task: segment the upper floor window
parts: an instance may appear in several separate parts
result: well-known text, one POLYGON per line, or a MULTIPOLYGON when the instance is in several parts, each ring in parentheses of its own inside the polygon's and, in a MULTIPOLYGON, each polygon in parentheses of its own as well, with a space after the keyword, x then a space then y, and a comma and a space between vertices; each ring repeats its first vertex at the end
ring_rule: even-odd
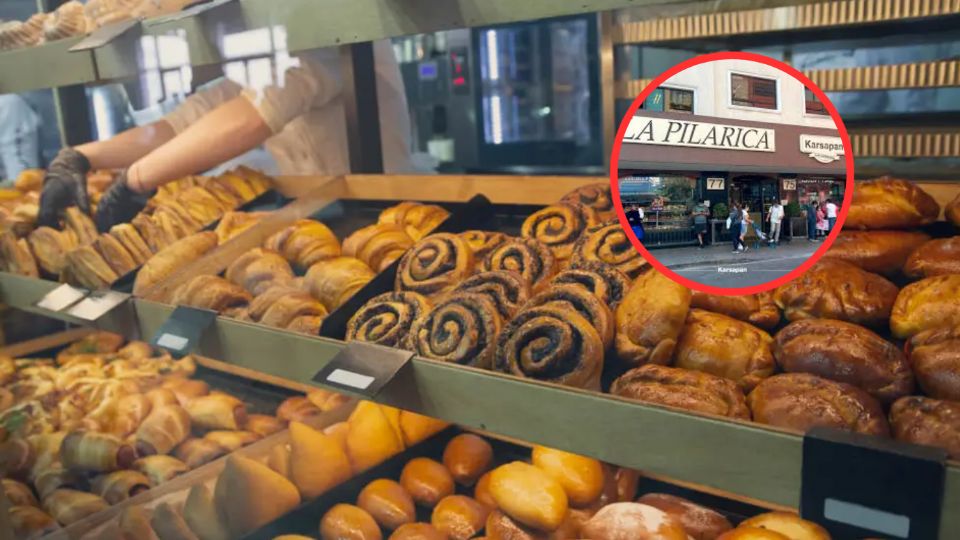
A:
POLYGON ((664 101, 666 110, 669 111, 692 113, 694 112, 694 92, 690 90, 677 89, 664 87, 664 101))
POLYGON ((807 114, 828 115, 829 114, 825 106, 809 88, 805 88, 805 110, 807 114))
POLYGON ((731 105, 742 106, 774 110, 778 109, 778 87, 776 79, 771 79, 731 73, 731 105))

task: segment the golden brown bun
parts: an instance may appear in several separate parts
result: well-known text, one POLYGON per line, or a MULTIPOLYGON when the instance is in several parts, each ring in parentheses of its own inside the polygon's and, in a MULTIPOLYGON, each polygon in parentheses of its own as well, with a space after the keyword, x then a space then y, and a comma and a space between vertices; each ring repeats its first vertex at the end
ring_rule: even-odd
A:
POLYGON ((421 356, 452 363, 487 369, 491 367, 497 344, 497 337, 503 324, 497 312, 495 304, 486 296, 472 293, 455 293, 436 303, 424 316, 414 322, 408 338, 410 350, 421 356))
POLYGON ((217 393, 198 397, 190 401, 185 407, 191 419, 193 426, 203 429, 214 430, 237 430, 245 423, 247 414, 245 404, 238 399, 222 393, 217 393))
POLYGON ((792 540, 830 540, 830 536, 825 529, 815 523, 804 520, 794 514, 783 512, 770 512, 758 515, 741 522, 740 527, 755 527, 769 530, 783 534, 792 540))
POLYGON ((255 225, 265 217, 267 213, 261 212, 231 212, 224 213, 215 230, 220 244, 224 243, 251 227, 255 225))
POLYGON ((703 506, 695 504, 683 498, 667 494, 650 493, 640 497, 636 502, 655 507, 672 516, 680 522, 689 536, 694 540, 712 540, 727 531, 731 530, 732 526, 728 519, 718 512, 703 506))
POLYGON ((610 184, 606 182, 600 182, 582 186, 571 191, 564 195, 559 202, 583 204, 590 207, 597 212, 600 219, 604 221, 616 219, 616 214, 611 195, 610 184))
POLYGON ((907 396, 894 403, 890 411, 890 421, 894 438, 911 443, 944 448, 952 459, 960 459, 960 402, 940 400, 916 396, 907 396))
POLYGON ((742 419, 750 419, 750 413, 741 390, 733 381, 705 373, 655 365, 646 365, 628 371, 612 384, 610 393, 624 397, 693 411, 742 419))
POLYGON ((780 533, 771 530, 755 527, 750 527, 742 526, 727 532, 718 537, 717 540, 791 540, 790 538, 780 533))
POLYGON ((441 499, 454 493, 454 481, 448 470, 440 463, 431 459, 422 457, 411 459, 403 468, 400 478, 400 483, 417 504, 430 508, 434 507, 441 499))
POLYGON ((220 515, 217 511, 212 493, 204 484, 198 483, 191 487, 184 504, 183 515, 184 520, 192 531, 202 540, 229 540, 229 535, 220 515))
POLYGON ((872 332, 860 326, 840 321, 825 319, 806 319, 791 323, 777 333, 772 350, 783 371, 810 373, 818 376, 859 387, 884 403, 889 403, 913 391, 913 376, 906 358, 899 348, 872 332))
POLYGON ((927 396, 960 402, 960 324, 923 331, 911 338, 907 347, 911 365, 920 387, 927 396))
POLYGON ((854 189, 853 198, 844 226, 853 229, 907 229, 929 224, 936 220, 940 212, 940 207, 932 197, 913 182, 889 177, 884 177, 871 181, 857 182, 854 189))
POLYGON ((133 469, 139 471, 149 478, 152 486, 158 486, 172 479, 189 471, 187 465, 178 459, 171 456, 163 455, 154 455, 138 459, 133 465, 133 469))
POLYGON ((851 263, 867 271, 885 275, 897 275, 902 271, 909 255, 931 237, 923 232, 901 231, 867 231, 843 230, 838 236, 825 257, 840 259, 851 263))
POLYGON ((254 297, 241 287, 217 276, 209 275, 201 275, 193 278, 176 288, 170 300, 171 304, 189 306, 223 312, 229 309, 247 305, 254 297))
POLYGON ((509 238, 490 251, 484 259, 481 267, 477 270, 488 271, 507 271, 519 273, 532 289, 539 287, 542 283, 546 283, 559 269, 559 265, 551 250, 540 241, 530 238, 509 238))
POLYGON ((544 531, 553 531, 560 527, 564 520, 568 509, 568 500, 562 485, 544 471, 530 464, 515 461, 492 470, 489 486, 490 492, 498 507, 506 514, 520 523, 544 531))
POLYGON ((484 527, 490 509, 470 497, 459 495, 450 495, 439 501, 433 510, 431 517, 431 524, 438 530, 446 535, 449 540, 468 540, 475 537, 484 527))
POLYGON ((367 484, 360 493, 357 500, 357 505, 371 515, 382 528, 389 530, 394 530, 405 524, 416 522, 416 512, 413 500, 408 492, 397 482, 387 479, 378 479, 367 484))
POLYGON ((464 240, 455 234, 440 233, 425 238, 417 243, 401 258, 397 271, 395 288, 400 291, 410 291, 419 293, 429 298, 441 296, 450 291, 461 281, 472 273, 475 265, 472 251, 464 240))
POLYGON ((502 233, 493 231, 469 230, 458 235, 464 240, 474 253, 475 265, 476 271, 483 271, 483 262, 489 253, 507 241, 509 237, 502 233))
POLYGON ((587 230, 597 226, 600 221, 597 212, 591 207, 578 203, 558 203, 544 208, 530 215, 524 222, 521 229, 521 236, 538 240, 551 249, 558 261, 567 261, 572 257, 575 243, 587 230))
POLYGON ((638 503, 625 502, 611 504, 601 509, 583 525, 581 535, 592 540, 687 540, 688 537, 679 519, 655 507, 638 503))
POLYGON ((154 254, 134 225, 130 224, 118 224, 110 229, 110 235, 119 241, 130 255, 137 266, 144 264, 154 254))
POLYGON ((40 191, 42 187, 45 173, 44 169, 24 169, 20 173, 15 181, 14 186, 15 189, 22 192, 35 191, 40 191))
POLYGON ((182 461, 191 469, 199 467, 227 454, 229 450, 214 440, 206 438, 198 438, 194 437, 185 440, 177 446, 172 455, 182 461))
POLYGON ((895 337, 905 339, 925 330, 947 325, 960 324, 960 274, 929 277, 908 285, 902 289, 897 297, 890 316, 890 329, 895 337))
POLYGON ((352 471, 349 459, 344 449, 336 439, 299 422, 291 422, 289 427, 290 443, 290 478, 304 499, 315 498, 351 477, 352 471))
POLYGON ((588 506, 597 501, 603 491, 605 478, 602 464, 594 459, 562 451, 541 446, 534 446, 531 458, 532 464, 545 472, 556 480, 564 490, 567 496, 570 506, 581 507, 588 506))
POLYGON ((476 483, 473 495, 475 500, 491 508, 496 508, 497 504, 490 491, 491 470, 481 475, 481 476, 476 483))
POLYGON ((377 296, 366 302, 349 320, 346 332, 346 341, 359 340, 397 348, 410 348, 409 335, 414 323, 426 315, 430 308, 430 304, 426 297, 414 292, 389 292, 377 296))
POLYGON ((749 324, 723 315, 693 308, 688 314, 686 325, 676 347, 674 365, 679 368, 701 371, 733 380, 747 393, 763 379, 773 374, 776 367, 771 349, 773 340, 769 334, 749 324))
POLYGON ((294 274, 287 261, 277 253, 259 248, 255 248, 240 255, 225 270, 224 277, 229 281, 244 288, 255 296, 265 291, 272 286, 289 284, 294 279, 294 274))
POLYGON ((348 257, 336 257, 316 263, 310 267, 305 276, 305 284, 311 295, 325 305, 328 311, 335 310, 375 277, 375 273, 361 260, 348 257))
POLYGON ((204 434, 203 439, 209 441, 213 442, 231 452, 235 451, 256 441, 262 438, 259 434, 240 430, 213 430, 204 434))
POLYGON ((390 535, 389 540, 446 540, 447 536, 436 529, 432 525, 425 523, 409 523, 400 527, 390 535))
POLYGON ((324 515, 320 523, 320 535, 323 540, 381 540, 382 536, 378 525, 371 515, 359 507, 348 504, 337 504, 324 515))
POLYGON ((167 454, 188 436, 191 428, 190 417, 187 411, 178 405, 162 405, 154 408, 137 430, 136 435, 136 446, 138 454, 142 456, 157 454, 167 454))
POLYGON ((101 496, 109 505, 114 505, 133 497, 150 488, 150 480, 141 473, 130 470, 122 470, 103 475, 93 480, 91 492, 101 496))
POLYGON ((904 266, 904 273, 911 277, 918 278, 949 274, 960 274, 960 235, 950 238, 930 240, 919 247, 911 253, 904 266))
POLYGON ((211 231, 204 231, 182 238, 158 252, 148 261, 143 266, 138 273, 134 285, 134 294, 141 295, 155 285, 165 280, 178 269, 201 257, 217 246, 217 234, 211 231))
POLYGON ((952 222, 955 226, 960 227, 960 193, 946 206, 944 213, 946 220, 952 222))
POLYGON ((61 525, 66 526, 81 520, 91 515, 109 509, 109 504, 97 495, 71 489, 57 489, 43 499, 43 508, 61 525))
POLYGON ((776 289, 774 293, 774 300, 783 311, 786 318, 791 321, 808 318, 825 318, 842 320, 874 328, 884 326, 889 318, 898 293, 897 287, 883 277, 863 270, 847 262, 831 259, 823 259, 798 278, 776 289))
POLYGON ((628 366, 639 366, 647 363, 664 364, 669 362, 686 319, 691 300, 691 291, 657 272, 647 272, 637 279, 616 311, 616 351, 621 362, 628 366))
POLYGON ((322 260, 339 257, 341 253, 341 245, 333 233, 325 224, 312 220, 304 219, 298 221, 270 237, 264 243, 265 248, 279 253, 291 263, 302 269, 310 268, 314 264, 322 260))
POLYGON ((342 252, 343 256, 354 257, 363 261, 375 271, 383 271, 391 264, 402 256, 404 252, 414 244, 414 239, 409 236, 404 227, 400 225, 377 223, 357 230, 343 241, 342 252))
POLYGON ((371 467, 404 450, 405 446, 399 427, 392 424, 390 416, 391 412, 386 407, 367 401, 361 401, 349 418, 349 430, 346 437, 346 448, 354 471, 358 473, 371 467))
POLYGON ((586 232, 575 244, 570 266, 576 267, 587 261, 597 261, 605 263, 618 269, 633 280, 651 268, 647 262, 633 245, 617 219, 594 227, 586 232))
POLYGON ((408 447, 412 446, 430 437, 448 427, 449 423, 433 418, 408 411, 401 411, 399 419, 400 429, 404 444, 408 447))
POLYGON ((864 391, 851 385, 832 381, 804 373, 787 373, 773 376, 760 383, 747 397, 754 421, 802 432, 817 426, 826 426, 863 433, 888 436, 890 431, 880 403, 864 391))
POLYGON ((239 537, 275 520, 295 508, 301 501, 296 487, 285 478, 259 462, 233 454, 227 458, 223 471, 217 481, 214 491, 214 499, 217 510, 226 525, 232 537, 239 537))
POLYGON ((0 270, 19 275, 31 277, 39 277, 39 270, 26 240, 22 239, 18 239, 12 230, 7 230, 0 233, 0 270))
POLYGON ((469 486, 473 485, 476 480, 488 470, 493 460, 493 448, 483 437, 468 433, 463 433, 450 440, 443 451, 443 463, 447 468, 456 482, 462 485, 469 486))
POLYGON ((2 487, 9 504, 13 506, 34 506, 39 507, 39 504, 30 487, 23 483, 9 478, 2 478, 2 487))
POLYGON ((26 239, 39 266, 45 273, 54 276, 59 276, 67 264, 66 254, 77 247, 77 239, 71 231, 58 231, 49 227, 42 226, 32 231, 26 239))
POLYGON ((56 520, 51 516, 38 508, 31 506, 11 506, 9 510, 9 522, 15 539, 31 539, 40 538, 60 528, 56 520))
POLYGON ((281 431, 286 427, 286 422, 274 416, 259 414, 248 414, 246 420, 241 429, 255 433, 262 437, 265 437, 281 431))

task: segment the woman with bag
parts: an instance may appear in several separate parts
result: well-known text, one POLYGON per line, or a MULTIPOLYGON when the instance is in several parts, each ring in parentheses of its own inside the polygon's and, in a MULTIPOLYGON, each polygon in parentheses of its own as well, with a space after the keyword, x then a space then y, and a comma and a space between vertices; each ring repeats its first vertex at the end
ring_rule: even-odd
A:
POLYGON ((733 252, 737 253, 743 249, 742 242, 741 224, 742 220, 742 212, 739 205, 735 203, 731 209, 730 214, 727 219, 727 227, 733 239, 733 252))

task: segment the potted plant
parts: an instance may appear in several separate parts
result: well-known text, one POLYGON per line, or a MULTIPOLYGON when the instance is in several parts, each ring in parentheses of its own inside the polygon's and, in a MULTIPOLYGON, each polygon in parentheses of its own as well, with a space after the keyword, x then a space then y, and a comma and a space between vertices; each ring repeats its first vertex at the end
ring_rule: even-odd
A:
POLYGON ((792 238, 794 236, 803 236, 805 233, 805 220, 802 214, 802 207, 798 202, 792 201, 784 207, 785 218, 788 225, 784 232, 792 238))

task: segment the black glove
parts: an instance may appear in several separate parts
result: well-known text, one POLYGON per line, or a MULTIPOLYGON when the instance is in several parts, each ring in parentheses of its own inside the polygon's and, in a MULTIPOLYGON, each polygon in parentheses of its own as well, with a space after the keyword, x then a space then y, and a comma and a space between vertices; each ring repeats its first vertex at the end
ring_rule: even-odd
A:
POLYGON ((128 187, 126 170, 114 182, 100 198, 95 219, 98 230, 102 233, 107 232, 114 225, 128 222, 144 209, 152 193, 148 194, 137 193, 128 187))
POLYGON ((86 214, 90 211, 87 193, 86 176, 91 168, 89 161, 83 154, 71 148, 63 148, 51 163, 45 175, 40 200, 40 210, 38 216, 38 225, 59 228, 59 223, 65 209, 72 206, 77 206, 86 214))

